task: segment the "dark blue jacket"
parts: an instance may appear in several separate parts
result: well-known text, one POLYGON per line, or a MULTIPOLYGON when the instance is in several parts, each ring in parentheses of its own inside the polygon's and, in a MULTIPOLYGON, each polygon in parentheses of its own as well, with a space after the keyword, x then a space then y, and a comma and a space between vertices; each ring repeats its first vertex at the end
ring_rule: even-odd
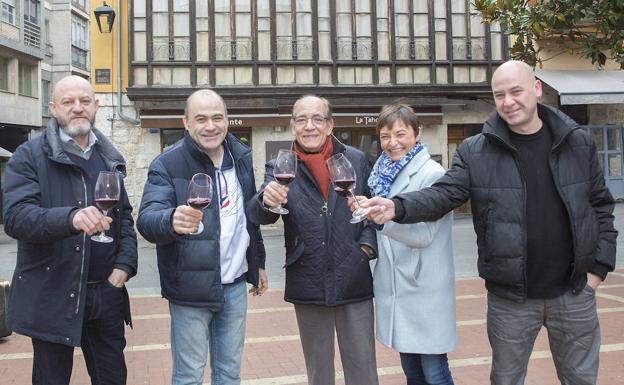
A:
MULTIPOLYGON (((79 346, 81 339, 87 279, 90 255, 90 237, 83 233, 75 232, 70 222, 72 211, 85 206, 87 192, 82 172, 68 157, 63 150, 55 118, 51 119, 42 135, 25 143, 18 148, 8 163, 5 176, 4 207, 5 230, 7 234, 18 240, 18 252, 7 316, 8 326, 17 333, 56 343, 79 346)), ((137 266, 137 247, 132 212, 125 190, 122 185, 122 196, 119 203, 111 212, 116 249, 115 267, 128 271, 130 276, 135 275, 137 266)), ((94 130, 98 140, 96 146, 109 170, 117 170, 125 175, 125 165, 122 156, 102 134, 94 130)))
MULTIPOLYGON (((375 230, 363 223, 349 224, 352 215, 345 198, 338 196, 330 184, 328 202, 325 201, 313 176, 303 163, 298 162, 296 179, 289 184, 288 204, 286 206, 290 213, 283 216, 286 253, 286 273, 285 300, 294 303, 334 306, 373 298, 372 279, 368 256, 361 250, 360 245, 366 244, 376 251, 377 247, 375 230)), ((343 152, 356 169, 357 176, 355 194, 364 195, 368 194, 367 181, 371 167, 364 154, 360 151, 334 140, 334 153, 343 152)), ((274 180, 273 175, 274 159, 266 165, 265 180, 261 190, 248 205, 248 215, 250 220, 258 224, 274 223, 280 216, 265 209, 262 200, 262 192, 267 183, 274 180)))
MULTIPOLYGON (((137 221, 137 229, 147 240, 157 245, 158 266, 163 297, 177 304, 189 306, 207 307, 218 311, 224 302, 220 271, 220 224, 219 205, 214 203, 204 210, 203 217, 204 231, 197 235, 180 235, 174 232, 172 224, 172 216, 177 206, 186 204, 186 195, 189 182, 193 175, 200 172, 210 175, 215 181, 215 168, 211 160, 185 131, 185 138, 154 159, 150 166, 137 221)), ((256 193, 254 178, 251 155, 251 149, 238 140, 234 135, 228 134, 224 142, 233 158, 236 172, 246 202, 256 193)), ((264 244, 258 227, 247 220, 247 230, 250 236, 250 244, 246 255, 248 266, 247 281, 254 285, 258 285, 258 268, 264 268, 265 258, 264 244)))

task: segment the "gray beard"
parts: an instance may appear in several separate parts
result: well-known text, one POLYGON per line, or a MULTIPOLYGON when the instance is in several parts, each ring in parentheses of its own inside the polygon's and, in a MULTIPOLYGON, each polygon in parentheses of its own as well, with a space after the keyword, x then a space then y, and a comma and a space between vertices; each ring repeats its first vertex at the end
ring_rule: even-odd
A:
POLYGON ((89 134, 91 130, 91 125, 85 126, 87 125, 79 125, 81 126, 69 127, 62 127, 62 130, 68 135, 73 138, 83 136, 85 136, 89 134))

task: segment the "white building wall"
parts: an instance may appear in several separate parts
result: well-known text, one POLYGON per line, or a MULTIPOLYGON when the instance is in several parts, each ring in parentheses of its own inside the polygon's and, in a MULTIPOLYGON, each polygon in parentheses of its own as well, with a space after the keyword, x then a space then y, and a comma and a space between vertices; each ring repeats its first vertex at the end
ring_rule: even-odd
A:
MULTIPOLYGON (((41 75, 39 66, 33 80, 37 89, 35 97, 19 95, 18 77, 19 60, 25 60, 25 57, 20 56, 9 59, 8 70, 8 79, 10 91, 0 91, 0 106, 2 106, 0 117, 0 122, 5 123, 37 127, 41 126, 41 102, 39 97, 40 93, 40 81, 41 75)), ((26 60, 25 63, 34 64, 26 60)))

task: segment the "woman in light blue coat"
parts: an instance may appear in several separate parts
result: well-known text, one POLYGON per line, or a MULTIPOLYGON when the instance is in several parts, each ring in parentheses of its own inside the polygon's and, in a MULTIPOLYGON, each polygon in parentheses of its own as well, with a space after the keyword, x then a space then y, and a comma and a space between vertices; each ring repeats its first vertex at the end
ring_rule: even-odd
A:
MULTIPOLYGON (((452 249, 452 213, 436 221, 411 224, 386 223, 377 234, 379 256, 374 273, 374 290, 376 309, 376 325, 377 339, 383 344, 400 352, 402 366, 406 376, 408 385, 452 385, 453 381, 448 365, 447 352, 454 350, 456 344, 454 271, 452 249)), ((375 164, 368 183, 373 195, 391 198, 398 194, 428 187, 444 174, 444 169, 436 162, 431 159, 427 150, 420 142, 420 125, 412 109, 407 105, 395 104, 384 107, 379 116, 377 128, 383 153, 375 164)))

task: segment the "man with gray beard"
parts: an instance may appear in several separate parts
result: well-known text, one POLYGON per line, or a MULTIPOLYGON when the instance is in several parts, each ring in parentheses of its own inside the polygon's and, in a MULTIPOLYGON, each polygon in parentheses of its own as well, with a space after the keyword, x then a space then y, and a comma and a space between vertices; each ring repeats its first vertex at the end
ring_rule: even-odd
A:
POLYGON ((12 283, 7 318, 9 329, 32 338, 33 354, 32 383, 38 385, 68 385, 71 377, 74 347, 81 347, 92 383, 99 385, 126 385, 126 368, 123 350, 125 346, 124 323, 131 324, 129 302, 125 282, 137 272, 137 245, 130 205, 122 182, 125 175, 125 161, 111 143, 93 126, 99 105, 89 81, 77 76, 68 76, 57 82, 49 108, 53 117, 42 135, 23 144, 16 151, 6 167, 4 198, 5 232, 19 242, 17 261, 12 283), (94 191, 99 172, 115 172, 121 185, 120 200, 104 215, 94 204, 94 191), (103 231, 114 239, 109 243, 93 242, 90 236, 103 231))

